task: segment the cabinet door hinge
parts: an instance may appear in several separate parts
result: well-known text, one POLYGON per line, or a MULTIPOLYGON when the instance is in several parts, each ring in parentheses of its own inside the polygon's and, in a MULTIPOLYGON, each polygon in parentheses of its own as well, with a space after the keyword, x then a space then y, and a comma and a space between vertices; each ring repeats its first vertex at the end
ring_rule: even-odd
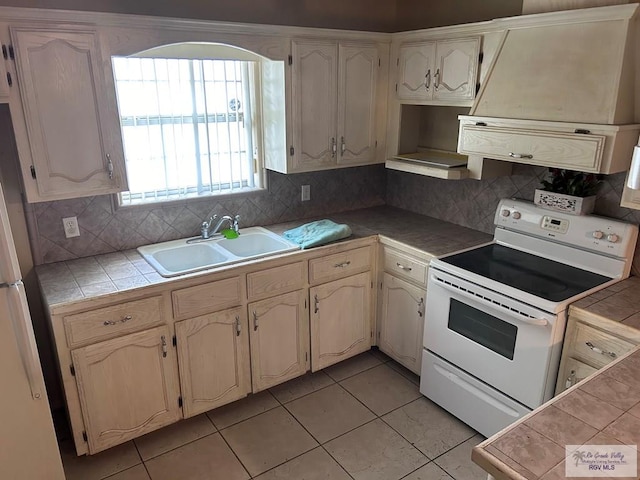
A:
POLYGON ((7 46, 3 44, 2 45, 2 54, 4 59, 7 60, 8 58, 8 53, 7 46))
POLYGON ((181 396, 179 396, 178 399, 178 405, 181 409, 183 406, 183 400, 181 396))
POLYGON ((288 65, 292 65, 293 63, 293 59, 291 54, 289 55, 288 56, 288 65))
POLYGON ((15 56, 14 49, 13 45, 10 44, 8 47, 8 51, 9 57, 11 60, 15 60, 15 56))
POLYGON ((175 348, 177 345, 177 338, 175 334, 172 339, 172 344, 175 348))
POLYGON ((307 300, 305 297, 304 302, 304 307, 306 311, 307 308, 307 300))
POLYGON ((398 89, 398 86, 396 82, 395 86, 395 90, 397 93, 398 89))
POLYGON ((476 86, 476 94, 479 92, 480 88, 480 83, 477 83, 476 86))
POLYGON ((372 290, 374 287, 374 283, 375 282, 371 281, 371 286, 372 290))
POLYGON ((381 60, 379 57, 378 62, 379 68, 381 65, 381 60))
POLYGON ((70 367, 70 371, 71 375, 75 377, 76 375, 75 368, 73 364, 71 364, 70 367))
POLYGON ((397 59, 396 65, 399 66, 399 56, 397 59))
POLYGON ((380 288, 382 291, 383 287, 383 282, 380 282, 380 288))
POLYGON ((291 157, 292 156, 294 155, 294 147, 292 146, 290 146, 289 152, 291 157))
POLYGON ((88 439, 86 431, 83 431, 82 434, 83 440, 86 442, 88 442, 88 439))
POLYGON ((483 63, 484 55, 484 53, 482 52, 479 53, 478 61, 480 64, 483 63))
POLYGON ((36 173, 35 169, 33 165, 31 165, 30 168, 31 175, 33 179, 36 179, 36 173))
POLYGON ((379 147, 378 146, 378 142, 376 139, 375 144, 375 148, 379 147))
POLYGON ((13 83, 12 76, 10 72, 8 72, 6 73, 7 83, 9 87, 12 87, 13 83))
POLYGON ((305 352, 305 362, 308 362, 308 352, 305 352))

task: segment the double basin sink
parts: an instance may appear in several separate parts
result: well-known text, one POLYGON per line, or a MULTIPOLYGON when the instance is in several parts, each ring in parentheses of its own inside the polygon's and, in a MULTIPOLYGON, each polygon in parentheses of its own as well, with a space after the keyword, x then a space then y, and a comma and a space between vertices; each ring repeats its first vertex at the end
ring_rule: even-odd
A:
POLYGON ((253 227, 242 230, 236 239, 227 239, 221 236, 205 240, 194 238, 171 241, 140 247, 136 250, 164 277, 170 277, 258 258, 270 255, 298 250, 299 246, 262 227, 253 227))

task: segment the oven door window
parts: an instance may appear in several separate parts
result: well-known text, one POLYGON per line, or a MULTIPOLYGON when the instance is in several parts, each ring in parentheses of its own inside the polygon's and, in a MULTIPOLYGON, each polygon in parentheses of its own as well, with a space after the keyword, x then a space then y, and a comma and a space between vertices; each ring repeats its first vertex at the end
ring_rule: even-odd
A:
POLYGON ((487 313, 454 299, 450 299, 448 328, 510 360, 513 360, 518 328, 513 325, 487 313))

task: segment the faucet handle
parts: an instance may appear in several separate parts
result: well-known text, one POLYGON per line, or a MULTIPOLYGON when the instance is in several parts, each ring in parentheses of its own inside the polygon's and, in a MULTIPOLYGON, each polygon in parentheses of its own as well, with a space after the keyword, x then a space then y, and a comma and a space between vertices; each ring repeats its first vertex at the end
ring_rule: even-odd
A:
POLYGON ((233 222, 233 227, 232 225, 233 230, 237 233, 239 233, 239 221, 241 217, 238 213, 237 215, 235 215, 233 222))

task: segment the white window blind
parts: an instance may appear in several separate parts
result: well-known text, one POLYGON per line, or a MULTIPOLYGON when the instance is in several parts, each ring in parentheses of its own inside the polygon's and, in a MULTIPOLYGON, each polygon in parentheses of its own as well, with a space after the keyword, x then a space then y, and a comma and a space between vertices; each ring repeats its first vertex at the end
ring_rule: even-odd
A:
POLYGON ((255 145, 255 134, 259 126, 254 114, 256 66, 254 62, 234 60, 203 60, 148 58, 115 58, 113 62, 115 79, 124 145, 129 191, 121 194, 121 205, 170 200, 205 195, 235 192, 260 188, 262 176, 255 145))

